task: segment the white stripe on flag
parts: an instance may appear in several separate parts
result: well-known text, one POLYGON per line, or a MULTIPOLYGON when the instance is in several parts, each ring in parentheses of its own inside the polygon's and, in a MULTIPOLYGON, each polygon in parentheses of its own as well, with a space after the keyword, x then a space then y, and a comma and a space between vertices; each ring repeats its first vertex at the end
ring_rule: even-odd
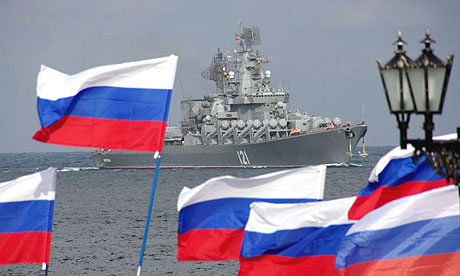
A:
POLYGON ((459 215, 459 206, 458 187, 451 185, 444 187, 435 189, 425 192, 395 200, 371 212, 359 220, 359 223, 354 224, 349 230, 346 235, 350 235, 357 232, 386 229, 393 228, 401 225, 419 221, 428 220, 445 217, 459 215))
POLYGON ((348 211, 356 197, 349 197, 335 200, 306 203, 280 204, 261 202, 256 202, 252 204, 249 218, 244 231, 264 233, 268 234, 283 230, 290 230, 308 227, 327 227, 331 225, 337 225, 354 223, 348 219, 348 211))
POLYGON ((135 88, 158 89, 164 89, 171 90, 173 87, 177 61, 177 56, 172 55, 168 57, 111 65, 101 66, 84 71, 74 75, 68 75, 46 66, 42 65, 37 80, 37 96, 42 99, 55 100, 74 96, 85 88, 106 86, 113 87, 135 88))
MULTIPOLYGON (((369 177, 369 182, 378 182, 378 176, 388 164, 391 160, 404 158, 411 157, 413 154, 414 150, 413 146, 409 144, 405 150, 398 147, 393 149, 382 157, 377 163, 373 169, 369 177)), ((436 140, 452 140, 457 139, 457 134, 453 133, 448 135, 437 136, 432 139, 436 140)))
POLYGON ((21 177, 11 181, 0 183, 0 203, 11 202, 38 200, 55 200, 56 182, 56 168, 49 168, 46 170, 29 175, 21 177))
POLYGON ((249 178, 238 178, 230 176, 226 176, 214 178, 192 189, 184 187, 179 196, 178 203, 178 209, 179 211, 185 207, 197 203, 216 199, 231 198, 265 198, 269 199, 288 198, 297 199, 301 198, 322 199, 323 197, 326 166, 319 165, 277 172, 249 178))

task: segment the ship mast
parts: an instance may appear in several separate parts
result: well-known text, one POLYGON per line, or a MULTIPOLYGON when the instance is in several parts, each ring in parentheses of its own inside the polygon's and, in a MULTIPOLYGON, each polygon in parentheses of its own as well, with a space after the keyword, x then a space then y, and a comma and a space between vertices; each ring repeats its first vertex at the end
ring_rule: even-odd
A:
MULTIPOLYGON (((365 145, 365 140, 363 135, 362 140, 362 148, 363 152, 358 151, 359 156, 362 158, 364 158, 368 156, 368 153, 366 152, 365 145)), ((360 123, 364 124, 365 120, 364 122, 364 107, 363 105, 362 112, 362 122, 360 123)))

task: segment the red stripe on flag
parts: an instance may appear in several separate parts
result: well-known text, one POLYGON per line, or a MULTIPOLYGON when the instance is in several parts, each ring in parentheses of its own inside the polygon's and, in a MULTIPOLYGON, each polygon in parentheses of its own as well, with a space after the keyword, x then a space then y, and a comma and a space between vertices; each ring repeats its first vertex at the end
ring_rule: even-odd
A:
POLYGON ((407 196, 413 195, 437 188, 442 187, 448 185, 445 179, 434 181, 415 181, 407 182, 403 184, 395 186, 381 186, 371 194, 366 196, 358 196, 349 211, 348 215, 349 219, 354 220, 358 220, 371 211, 380 207, 391 201, 407 196))
POLYGON ((71 116, 64 116, 63 118, 50 126, 36 132, 33 138, 38 141, 53 144, 73 146, 125 150, 154 152, 157 151, 161 152, 163 147, 166 122, 158 121, 135 121, 91 118, 71 116))
POLYGON ((460 269, 460 253, 444 253, 446 254, 441 254, 418 256, 399 259, 387 260, 381 260, 355 264, 341 270, 342 275, 352 276, 359 275, 386 276, 431 276, 435 275, 450 276, 458 276, 460 269))
POLYGON ((339 271, 335 267, 335 257, 332 255, 316 256, 294 257, 286 257, 274 255, 262 255, 262 256, 251 258, 240 258, 240 268, 238 276, 277 276, 281 275, 310 276, 325 276, 323 275, 332 276, 339 275, 339 271))
POLYGON ((196 230, 191 230, 183 234, 178 234, 178 244, 177 259, 180 261, 209 261, 232 260, 239 260, 239 254, 244 233, 244 229, 230 230, 232 229, 198 229, 196 230))
POLYGON ((49 263, 51 240, 51 232, 23 232, 19 233, 0 233, 0 265, 16 264, 21 263, 49 263))

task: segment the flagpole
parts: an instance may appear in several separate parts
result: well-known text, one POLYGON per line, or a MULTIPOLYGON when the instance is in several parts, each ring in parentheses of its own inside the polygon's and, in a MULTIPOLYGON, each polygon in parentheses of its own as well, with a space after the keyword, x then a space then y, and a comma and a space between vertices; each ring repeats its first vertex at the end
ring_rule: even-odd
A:
POLYGON ((48 267, 49 267, 47 263, 43 263, 42 266, 42 270, 46 272, 43 273, 45 273, 44 276, 47 276, 48 274, 48 267))
POLYGON ((146 244, 151 217, 151 213, 152 213, 156 187, 160 165, 161 159, 161 153, 157 152, 156 152, 154 156, 155 159, 156 157, 156 165, 152 187, 150 200, 148 212, 143 239, 141 251, 137 273, 137 276, 140 276, 142 270, 143 260, 146 244))

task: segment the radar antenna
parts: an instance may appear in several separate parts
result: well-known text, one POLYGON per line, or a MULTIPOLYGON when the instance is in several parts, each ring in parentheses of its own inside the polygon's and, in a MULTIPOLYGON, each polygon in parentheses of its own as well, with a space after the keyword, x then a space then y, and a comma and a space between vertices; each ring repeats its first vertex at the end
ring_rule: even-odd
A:
POLYGON ((251 27, 243 27, 242 30, 243 31, 242 35, 241 35, 244 40, 244 41, 247 46, 247 47, 251 47, 253 45, 259 45, 261 44, 261 40, 260 31, 258 27, 253 26, 251 27))
POLYGON ((202 70, 201 76, 206 79, 211 80, 216 82, 217 90, 218 88, 218 93, 222 93, 224 90, 225 86, 224 77, 226 77, 227 71, 225 67, 225 61, 222 53, 219 48, 217 53, 213 58, 209 67, 203 71, 202 70))
POLYGON ((238 23, 241 28, 241 32, 235 34, 236 39, 234 40, 240 40, 240 45, 243 49, 244 51, 244 46, 245 44, 247 49, 251 49, 253 44, 254 45, 260 45, 261 43, 261 39, 260 32, 259 28, 255 26, 249 27, 242 27, 241 22, 238 23))

